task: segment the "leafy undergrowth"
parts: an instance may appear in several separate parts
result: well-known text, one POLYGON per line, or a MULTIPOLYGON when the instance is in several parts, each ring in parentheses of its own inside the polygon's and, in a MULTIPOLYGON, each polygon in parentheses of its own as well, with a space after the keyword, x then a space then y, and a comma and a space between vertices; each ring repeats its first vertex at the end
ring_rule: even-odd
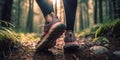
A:
POLYGON ((20 37, 18 38, 21 39, 21 45, 17 51, 12 51, 10 55, 9 54, 8 58, 5 59, 10 60, 82 60, 80 59, 88 60, 92 59, 90 60, 102 60, 100 59, 105 60, 111 55, 111 52, 104 53, 100 54, 95 54, 89 49, 93 46, 94 46, 98 45, 96 44, 91 40, 93 40, 93 36, 91 35, 88 36, 84 38, 85 37, 81 38, 78 37, 76 38, 78 43, 79 43, 80 47, 81 47, 80 50, 73 53, 64 53, 63 47, 64 45, 65 44, 63 38, 64 40, 64 35, 63 35, 55 41, 57 42, 56 45, 52 48, 48 50, 52 52, 44 52, 36 53, 35 50, 35 46, 39 40, 39 36, 37 34, 31 33, 33 34, 27 33, 29 34, 17 33, 20 35, 16 37, 20 37))
MULTIPOLYGON (((9 40, 13 42, 15 47, 17 44, 17 50, 9 51, 12 52, 8 55, 7 55, 3 53, 2 52, 3 58, 2 60, 119 60, 120 58, 116 55, 119 54, 119 47, 120 47, 119 45, 120 41, 119 43, 120 37, 119 39, 120 35, 116 32, 119 32, 120 30, 119 26, 120 26, 119 22, 119 18, 118 20, 107 25, 108 24, 104 25, 98 25, 94 26, 91 28, 86 29, 79 33, 75 33, 77 42, 79 43, 80 49, 76 51, 67 53, 68 52, 64 52, 63 47, 65 45, 64 40, 64 36, 65 38, 64 34, 59 38, 56 40, 56 44, 53 48, 49 49, 49 52, 44 52, 36 53, 35 47, 37 43, 40 39, 40 34, 32 33, 17 33, 9 29, 4 29, 0 30, 0 41, 7 40, 9 40), (118 52, 115 56, 115 54, 118 50, 118 52), (106 27, 103 27, 104 26, 106 27)), ((1 46, 7 45, 8 44, 5 44, 1 46)), ((6 47, 1 47, 4 48, 6 47)))
POLYGON ((27 56, 25 55, 31 51, 33 51, 34 48, 35 50, 35 44, 38 42, 40 34, 39 36, 39 34, 31 33, 26 33, 28 34, 22 33, 17 33, 13 30, 11 28, 7 28, 1 27, 0 30, 0 59, 5 60, 12 60, 10 59, 15 60, 16 60, 20 58, 20 60, 23 60, 25 58, 22 58, 27 56), (17 58, 14 59, 14 57, 16 57, 17 55, 17 58))
POLYGON ((17 50, 20 45, 21 47, 21 45, 18 38, 17 39, 17 35, 12 29, 8 28, 1 27, 0 30, 0 49, 1 53, 0 51, 0 57, 1 59, 6 58, 9 56, 11 56, 9 55, 13 52, 11 51, 17 50))
MULTIPOLYGON (((33 41, 25 41, 21 43, 23 45, 18 49, 20 50, 12 52, 11 57, 10 55, 9 60, 82 60, 80 59, 88 60, 92 59, 93 60, 97 60, 101 58, 103 59, 101 60, 106 60, 106 57, 109 57, 109 55, 106 55, 110 53, 94 54, 90 49, 91 47, 97 45, 93 43, 92 40, 93 39, 92 36, 91 36, 84 38, 76 38, 78 43, 79 43, 80 46, 80 50, 77 51, 72 53, 73 52, 69 53, 64 53, 63 47, 64 45, 65 44, 63 38, 64 40, 64 35, 61 36, 61 37, 56 40, 56 45, 52 48, 48 50, 51 52, 44 52, 36 53, 35 48, 35 46, 38 41, 39 36, 38 38, 37 38, 33 41)), ((33 34, 32 32, 31 36, 33 34)), ((28 35, 24 36, 27 37, 27 36, 28 35)))
POLYGON ((21 41, 19 41, 21 44, 21 48, 20 46, 18 51, 16 51, 12 52, 12 54, 10 58, 9 56, 9 60, 32 60, 32 58, 35 52, 35 47, 40 38, 40 35, 35 33, 25 33, 27 34, 23 33, 17 33, 18 36, 16 37, 21 41), (16 53, 17 53, 17 54, 16 55, 16 53))
MULTIPOLYGON (((15 41, 19 42, 20 45, 17 47, 17 50, 10 51, 10 54, 8 55, 4 54, 6 55, 3 54, 3 58, 0 59, 5 60, 67 60, 82 59, 87 59, 92 56, 93 56, 89 50, 90 47, 94 45, 92 41, 92 36, 91 36, 84 38, 77 38, 76 37, 77 41, 81 47, 81 49, 76 53, 69 53, 71 54, 67 53, 64 53, 63 47, 64 45, 64 35, 63 35, 55 41, 57 42, 56 44, 53 48, 49 49, 51 52, 46 52, 36 53, 35 51, 35 47, 37 43, 39 40, 39 36, 40 36, 39 34, 31 33, 23 34, 25 33, 17 33, 13 31, 8 31, 10 32, 9 34, 6 30, 2 30, 6 32, 7 33, 2 33, 6 35, 5 36, 4 38, 10 38, 12 42, 13 41, 15 44, 14 40, 15 41)), ((4 45, 6 45, 5 43, 4 45)), ((5 48, 4 46, 3 48, 5 48)))

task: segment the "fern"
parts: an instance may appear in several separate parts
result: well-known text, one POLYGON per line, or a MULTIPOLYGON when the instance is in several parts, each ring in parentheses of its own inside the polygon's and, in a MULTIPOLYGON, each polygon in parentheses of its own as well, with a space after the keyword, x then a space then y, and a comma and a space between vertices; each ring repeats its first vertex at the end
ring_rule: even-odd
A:
POLYGON ((0 26, 2 22, 3 23, 8 27, 10 25, 12 27, 16 27, 14 25, 8 22, 1 20, 0 21, 0 26))
POLYGON ((0 31, 0 40, 4 40, 7 39, 12 41, 13 43, 18 44, 19 40, 16 36, 18 35, 13 31, 6 28, 2 28, 0 31))
MULTIPOLYGON (((110 41, 112 37, 113 38, 117 38, 120 37, 120 33, 119 35, 120 31, 120 19, 117 19, 107 24, 103 24, 96 30, 95 35, 95 39, 93 40, 94 42, 101 39, 102 36, 103 38, 103 36, 108 38, 110 41)), ((106 40, 107 40, 107 39, 103 39, 106 40)))
POLYGON ((105 37, 101 36, 103 37, 98 37, 93 39, 93 42, 99 42, 97 41, 109 43, 109 40, 105 37))

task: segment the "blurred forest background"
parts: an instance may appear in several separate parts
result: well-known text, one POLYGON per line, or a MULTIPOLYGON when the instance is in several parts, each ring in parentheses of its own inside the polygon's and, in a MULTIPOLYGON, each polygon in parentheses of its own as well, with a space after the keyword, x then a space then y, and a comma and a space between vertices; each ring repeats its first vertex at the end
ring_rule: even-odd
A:
MULTIPOLYGON (((35 0, 0 0, 0 20, 4 21, 9 22, 16 27, 13 28, 18 32, 30 32, 41 33, 42 31, 42 27, 44 24, 44 18, 40 9, 38 5, 35 0)), ((120 18, 120 3, 119 5, 120 1, 118 0, 78 0, 78 4, 77 6, 75 27, 75 32, 79 32, 86 28, 94 26, 96 24, 101 23, 105 23, 111 21, 115 19, 120 18)), ((53 2, 54 9, 57 15, 62 22, 65 23, 65 16, 64 12, 63 0, 49 0, 53 2)), ((4 25, 6 24, 0 24, 0 26, 4 25)))
MULTIPOLYGON (((76 54, 65 54, 63 53, 64 39, 64 34, 59 38, 56 41, 56 45, 50 50, 54 50, 51 52, 55 55, 47 55, 43 53, 40 55, 36 55, 35 50, 36 52, 36 46, 38 41, 40 41, 40 34, 42 33, 43 29, 44 21, 45 21, 42 13, 37 3, 36 4, 36 0, 0 0, 0 60, 67 60, 65 59, 70 60, 120 60, 120 0, 78 0, 78 3, 76 13, 75 23, 74 27, 76 34, 75 32, 76 39, 80 46, 80 52, 76 54), (56 58, 52 59, 50 58, 54 57, 56 58), (58 56, 63 56, 61 57, 58 56)), ((49 0, 49 2, 53 2, 53 5, 55 12, 60 20, 64 23, 66 22, 65 19, 65 13, 63 4, 63 0, 49 0)))

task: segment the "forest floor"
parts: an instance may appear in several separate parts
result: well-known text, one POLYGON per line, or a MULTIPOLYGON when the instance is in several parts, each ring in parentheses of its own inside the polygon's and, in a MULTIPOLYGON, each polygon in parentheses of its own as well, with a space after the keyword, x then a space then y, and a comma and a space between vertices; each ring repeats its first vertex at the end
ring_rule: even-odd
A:
POLYGON ((93 37, 92 39, 92 35, 89 36, 85 38, 85 37, 78 38, 78 37, 76 38, 78 43, 79 43, 80 47, 80 50, 76 51, 78 52, 68 53, 64 53, 63 47, 64 45, 64 40, 63 42, 64 36, 62 36, 56 40, 56 45, 52 48, 48 50, 51 52, 44 52, 36 53, 35 47, 37 43, 39 40, 40 39, 33 40, 27 41, 29 40, 21 42, 22 44, 22 46, 18 48, 20 49, 16 51, 13 51, 8 58, 10 59, 8 60, 108 60, 108 54, 111 54, 109 53, 105 53, 96 55, 91 53, 93 52, 90 51, 90 47, 94 46, 94 43, 92 41, 93 37))
POLYGON ((120 60, 120 28, 120 20, 115 20, 117 21, 113 21, 113 22, 106 25, 102 25, 98 26, 96 24, 96 27, 90 28, 84 30, 79 33, 75 33, 76 39, 79 44, 80 48, 76 51, 64 51, 63 46, 65 45, 64 40, 64 34, 59 38, 56 41, 56 45, 50 49, 48 50, 50 51, 42 52, 36 52, 36 45, 37 43, 40 39, 40 34, 33 33, 29 33, 15 32, 15 31, 8 28, 4 28, 4 27, 0 29, 0 60, 120 60))

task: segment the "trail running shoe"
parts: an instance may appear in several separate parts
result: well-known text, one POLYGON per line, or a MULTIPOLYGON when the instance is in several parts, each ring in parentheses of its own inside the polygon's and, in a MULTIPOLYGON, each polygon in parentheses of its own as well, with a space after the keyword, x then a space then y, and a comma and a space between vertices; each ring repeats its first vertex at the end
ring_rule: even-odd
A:
POLYGON ((79 49, 79 45, 77 41, 76 40, 74 33, 71 31, 66 31, 65 34, 64 43, 65 41, 64 50, 64 51, 68 51, 72 52, 78 50, 79 49))
POLYGON ((57 38, 60 37, 65 30, 65 25, 59 21, 59 20, 56 16, 55 18, 54 16, 53 21, 48 24, 44 26, 44 32, 41 37, 41 38, 36 47, 37 49, 35 50, 41 51, 42 50, 46 50, 54 46, 57 38))

